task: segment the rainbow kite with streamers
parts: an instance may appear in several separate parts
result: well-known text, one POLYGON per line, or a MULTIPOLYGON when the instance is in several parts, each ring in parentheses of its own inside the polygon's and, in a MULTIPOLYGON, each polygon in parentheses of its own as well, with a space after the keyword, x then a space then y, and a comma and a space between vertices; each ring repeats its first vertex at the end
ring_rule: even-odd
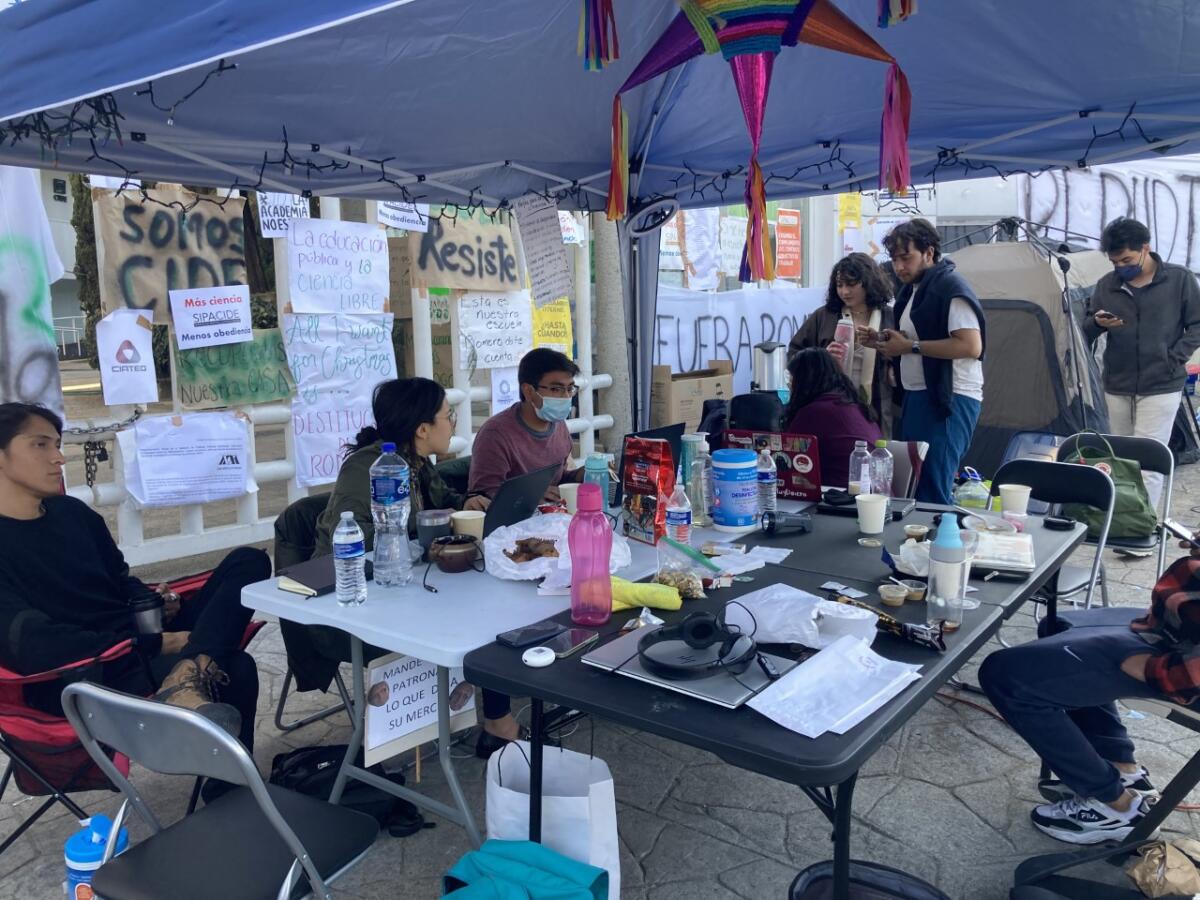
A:
POLYGON ((879 0, 879 9, 878 24, 882 29, 898 24, 917 13, 917 0, 879 0))
POLYGON ((704 53, 719 53, 729 63, 751 140, 751 151, 745 196, 748 211, 747 236, 739 276, 742 282, 774 278, 766 216, 765 183, 758 159, 766 103, 774 62, 783 46, 794 46, 799 42, 889 63, 882 116, 880 184, 898 192, 907 187, 910 178, 907 142, 911 97, 906 79, 893 57, 827 0, 677 0, 682 10, 615 95, 612 116, 612 160, 608 196, 608 219, 620 219, 626 215, 628 198, 628 121, 621 104, 621 94, 704 53))

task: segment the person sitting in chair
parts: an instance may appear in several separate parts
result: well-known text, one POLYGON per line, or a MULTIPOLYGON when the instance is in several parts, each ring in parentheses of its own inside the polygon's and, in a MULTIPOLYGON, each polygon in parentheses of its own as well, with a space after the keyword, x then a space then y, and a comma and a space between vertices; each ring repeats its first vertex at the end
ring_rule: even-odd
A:
MULTIPOLYGON (((102 517, 75 498, 62 494, 61 418, 52 411, 34 404, 0 403, 0 543, 6 550, 0 557, 0 663, 19 674, 34 674, 92 658, 126 639, 135 640, 135 651, 110 662, 72 671, 75 676, 140 696, 156 692, 154 698, 199 712, 237 736, 252 750, 259 684, 255 662, 239 645, 252 611, 241 605, 241 588, 271 576, 268 554, 252 548, 238 548, 227 555, 197 595, 184 606, 163 586, 165 632, 138 633, 130 604, 155 591, 132 576, 102 517)), ((26 701, 35 708, 61 717, 61 679, 26 687, 26 701)))
POLYGON ((1050 802, 1031 811, 1033 826, 1057 839, 1080 845, 1127 838, 1160 795, 1149 780, 1149 772, 1135 760, 1134 747, 1114 701, 1125 698, 1152 698, 1191 706, 1200 694, 1200 550, 1192 548, 1191 555, 1174 562, 1153 586, 1149 610, 1113 607, 1071 611, 1039 623, 1039 640, 994 652, 986 658, 980 670, 980 684, 999 713, 1051 768, 1056 777, 1039 782, 1039 790, 1050 802))

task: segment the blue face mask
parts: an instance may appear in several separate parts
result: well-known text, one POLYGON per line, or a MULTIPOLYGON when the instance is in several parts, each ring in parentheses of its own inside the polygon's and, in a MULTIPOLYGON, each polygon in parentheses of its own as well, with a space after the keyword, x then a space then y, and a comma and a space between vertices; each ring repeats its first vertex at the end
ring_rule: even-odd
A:
POLYGON ((571 413, 572 399, 568 397, 561 398, 553 397, 546 397, 539 394, 542 400, 542 406, 536 410, 537 416, 545 422, 554 423, 567 420, 571 413))
POLYGON ((1142 274, 1143 264, 1138 262, 1138 264, 1115 266, 1114 270, 1120 279, 1125 282, 1129 282, 1137 278, 1142 274))

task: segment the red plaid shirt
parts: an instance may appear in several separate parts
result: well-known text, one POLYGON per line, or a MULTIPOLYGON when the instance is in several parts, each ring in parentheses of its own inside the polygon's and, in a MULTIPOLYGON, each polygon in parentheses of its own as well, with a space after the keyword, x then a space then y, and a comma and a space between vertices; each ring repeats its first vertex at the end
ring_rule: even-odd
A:
POLYGON ((1186 557, 1177 561, 1168 568, 1152 589, 1151 604, 1146 614, 1132 622, 1130 627, 1156 649, 1147 662, 1144 674, 1146 682, 1177 703, 1190 704, 1200 695, 1200 559, 1186 557))

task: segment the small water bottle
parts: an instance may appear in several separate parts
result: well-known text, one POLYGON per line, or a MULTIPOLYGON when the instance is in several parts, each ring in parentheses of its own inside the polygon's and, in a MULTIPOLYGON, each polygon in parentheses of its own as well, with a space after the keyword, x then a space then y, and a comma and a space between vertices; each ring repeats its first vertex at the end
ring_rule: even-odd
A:
POLYGON ((603 454, 593 453, 585 459, 583 483, 592 483, 597 484, 601 491, 602 500, 607 504, 609 496, 609 468, 607 459, 603 454))
POLYGON ((875 448, 870 455, 870 491, 875 494, 890 497, 892 493, 894 466, 894 458, 888 449, 886 440, 877 440, 875 444, 875 448))
POLYGON ((758 508, 759 517, 764 512, 775 512, 777 504, 777 468, 772 454, 765 441, 760 440, 758 446, 758 457, 756 465, 758 508))
POLYGON ((937 535, 930 548, 929 579, 926 595, 927 613, 927 625, 934 626, 941 621, 945 631, 955 630, 962 625, 965 591, 969 575, 969 564, 955 514, 948 513, 943 515, 937 529, 937 535))
POLYGON ((340 521, 333 535, 333 548, 336 582, 336 595, 339 604, 345 606, 361 605, 365 600, 367 593, 365 567, 365 541, 363 533, 350 511, 343 511, 341 515, 340 521))
POLYGON ((692 507, 685 488, 685 483, 682 476, 682 466, 677 472, 675 487, 669 499, 666 512, 666 534, 673 540, 682 545, 690 546, 693 514, 692 507))
POLYGON ((411 583, 412 575, 412 564, 408 538, 408 523, 410 508, 410 469, 403 457, 398 454, 394 442, 384 442, 381 454, 370 468, 371 510, 374 527, 374 581, 382 587, 401 586, 411 583))
POLYGON ((711 524, 711 464, 711 459, 706 444, 696 450, 691 466, 690 472, 686 472, 688 497, 691 504, 693 525, 705 526, 711 524))
POLYGON ((870 454, 867 449, 867 442, 860 440, 855 442, 855 447, 850 457, 848 476, 848 491, 851 496, 861 493, 870 493, 872 486, 870 468, 870 454))
POLYGON ((603 510, 603 498, 596 484, 585 483, 580 486, 577 496, 577 513, 572 517, 568 530, 568 543, 571 560, 571 618, 576 625, 597 626, 607 623, 612 614, 612 585, 610 569, 613 529, 603 510))

